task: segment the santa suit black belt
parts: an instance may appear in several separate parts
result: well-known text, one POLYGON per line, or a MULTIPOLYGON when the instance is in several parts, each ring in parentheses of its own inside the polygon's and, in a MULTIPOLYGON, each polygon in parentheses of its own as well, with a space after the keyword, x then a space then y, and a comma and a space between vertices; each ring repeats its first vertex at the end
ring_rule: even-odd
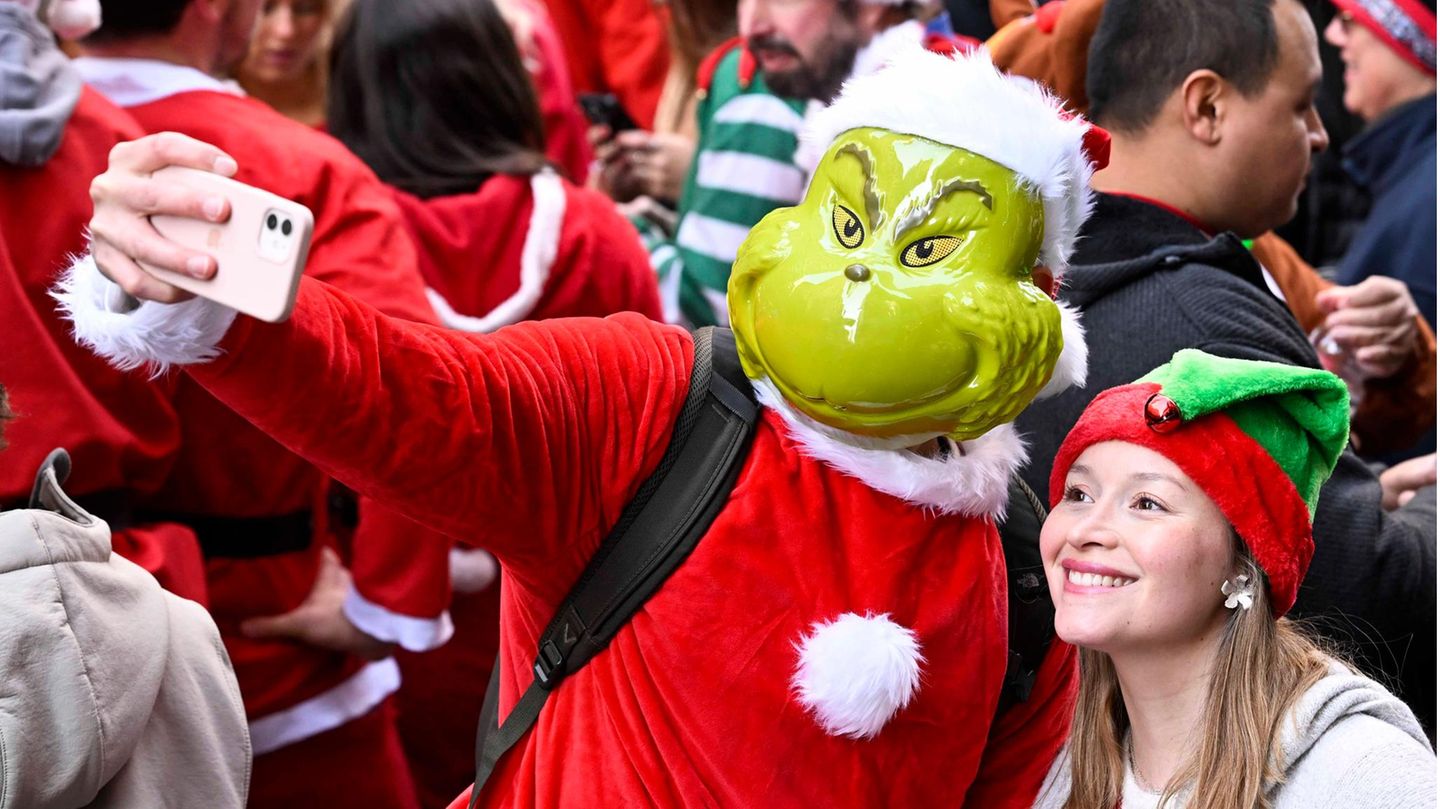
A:
MULTIPOLYGON (((108 490, 71 497, 86 512, 106 521, 113 532, 151 523, 170 522, 184 524, 195 532, 204 557, 208 559, 254 559, 307 550, 312 544, 314 528, 313 514, 309 509, 281 515, 254 517, 218 516, 135 508, 131 493, 123 490, 108 490)), ((26 500, 0 501, 0 510, 28 507, 26 500)))

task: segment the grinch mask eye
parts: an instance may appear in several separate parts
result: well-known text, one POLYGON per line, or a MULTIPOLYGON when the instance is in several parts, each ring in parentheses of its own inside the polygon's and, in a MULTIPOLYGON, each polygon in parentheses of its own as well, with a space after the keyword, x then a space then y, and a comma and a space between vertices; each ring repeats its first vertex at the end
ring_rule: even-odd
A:
POLYGON ((961 245, 963 238, 954 236, 939 236, 924 238, 914 241, 905 248, 900 257, 900 263, 906 267, 919 268, 935 264, 949 256, 961 245))
POLYGON ((848 249, 853 249, 861 245, 864 239, 864 229, 860 219, 854 212, 844 206, 837 204, 833 210, 833 225, 836 236, 842 246, 848 249))

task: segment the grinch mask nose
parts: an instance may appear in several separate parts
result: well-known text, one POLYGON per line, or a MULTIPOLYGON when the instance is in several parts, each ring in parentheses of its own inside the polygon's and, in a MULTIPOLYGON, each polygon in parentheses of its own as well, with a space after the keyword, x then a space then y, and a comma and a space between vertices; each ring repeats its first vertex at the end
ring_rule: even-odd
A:
POLYGON ((869 268, 862 264, 850 264, 844 271, 845 276, 851 281, 858 283, 868 281, 871 277, 871 272, 869 268))

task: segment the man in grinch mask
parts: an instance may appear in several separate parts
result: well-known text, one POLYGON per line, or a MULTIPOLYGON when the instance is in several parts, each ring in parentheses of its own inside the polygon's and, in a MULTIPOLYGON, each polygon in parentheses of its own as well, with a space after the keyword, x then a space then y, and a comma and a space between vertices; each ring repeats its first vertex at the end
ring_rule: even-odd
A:
MULTIPOLYGON (((1087 123, 1069 118, 1033 83, 1000 77, 984 58, 956 60, 915 50, 877 75, 852 82, 809 133, 828 147, 802 204, 769 214, 742 249, 728 296, 742 361, 765 406, 734 490, 692 554, 600 653, 553 692, 533 728, 500 762, 479 803, 482 807, 761 806, 1028 806, 1065 735, 1073 696, 1073 649, 1054 642, 1028 700, 995 718, 1007 658, 1005 568, 994 519, 1007 500, 1007 479, 1025 453, 1009 421, 1043 390, 1059 390, 1083 378, 1084 341, 1049 295, 1088 207, 1087 123)), ((147 177, 169 162, 208 168, 224 155, 193 141, 143 141, 121 148, 96 186, 94 261, 127 292, 148 300, 125 314, 107 309, 120 292, 87 257, 72 268, 59 294, 81 340, 118 363, 182 366, 229 406, 342 481, 458 538, 483 537, 503 566, 501 718, 530 683, 538 636, 630 499, 661 458, 687 391, 693 354, 690 334, 631 315, 520 324, 489 335, 465 335, 392 320, 322 284, 303 281, 293 318, 281 325, 261 324, 200 298, 187 300, 134 265, 135 258, 182 270, 193 254, 158 238, 133 200, 164 200, 165 210, 201 213, 204 200, 147 177)))

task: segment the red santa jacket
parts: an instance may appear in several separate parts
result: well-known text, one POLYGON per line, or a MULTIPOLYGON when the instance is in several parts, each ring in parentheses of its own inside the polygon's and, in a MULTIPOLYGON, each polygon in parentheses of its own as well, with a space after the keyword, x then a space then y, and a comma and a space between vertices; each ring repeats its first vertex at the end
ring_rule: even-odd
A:
POLYGON ((90 214, 89 183, 106 168, 108 152, 115 144, 144 134, 130 117, 92 91, 84 91, 71 117, 59 150, 43 168, 26 169, 0 164, 0 304, 6 349, 0 352, 0 379, 19 418, 6 433, 7 447, 0 462, 0 504, 15 506, 28 498, 36 469, 52 448, 66 447, 75 463, 66 489, 111 522, 114 550, 150 571, 171 592, 205 603, 206 593, 202 559, 193 531, 178 523, 134 520, 134 500, 159 490, 173 466, 180 438, 177 416, 170 400, 175 380, 149 380, 140 375, 122 373, 74 343, 48 292, 69 256, 86 250, 84 227, 90 214))
MULTIPOLYGON (((415 254, 388 189, 335 139, 292 121, 192 69, 158 61, 88 59, 75 60, 88 82, 127 109, 146 131, 179 131, 224 148, 241 166, 236 178, 308 206, 316 219, 306 272, 373 302, 392 315, 418 321, 434 320, 415 266, 415 254)), ((212 611, 234 663, 251 721, 252 743, 257 754, 295 742, 367 712, 399 685, 393 659, 369 664, 349 656, 285 641, 249 639, 238 631, 243 619, 291 611, 310 593, 323 545, 312 541, 304 549, 252 558, 214 553, 206 561, 212 611)), ((326 480, 317 469, 245 423, 192 381, 180 379, 174 396, 182 431, 177 462, 163 490, 150 501, 153 508, 195 517, 269 518, 288 526, 313 509, 326 480)), ((377 517, 360 521, 353 544, 355 587, 346 604, 346 616, 368 633, 418 650, 433 647, 448 638, 448 544, 384 509, 365 509, 377 517)), ((265 534, 273 523, 261 522, 255 532, 265 534)))
POLYGON ((606 196, 576 186, 548 171, 532 176, 494 175, 476 193, 423 200, 400 191, 394 191, 417 250, 430 301, 445 325, 465 331, 486 332, 522 320, 601 315, 633 310, 657 320, 662 318, 655 276, 638 236, 606 196))
MULTIPOLYGON (((535 727, 503 761, 483 806, 1028 806, 1065 734, 1074 685, 1073 652, 1058 642, 1021 717, 992 722, 1006 664, 1004 559, 991 515, 1004 501, 1007 475, 1024 454, 1012 427, 997 428, 944 461, 900 451, 863 450, 829 439, 772 398, 729 501, 693 554, 601 653, 553 694, 535 727)), ((641 481, 659 461, 687 387, 691 355, 688 334, 633 315, 523 323, 490 335, 468 335, 393 320, 321 283, 305 280, 292 320, 276 327, 239 317, 221 343, 218 360, 188 368, 196 380, 251 421, 346 482, 459 539, 482 533, 503 565, 501 716, 528 684, 537 636, 641 481)))

